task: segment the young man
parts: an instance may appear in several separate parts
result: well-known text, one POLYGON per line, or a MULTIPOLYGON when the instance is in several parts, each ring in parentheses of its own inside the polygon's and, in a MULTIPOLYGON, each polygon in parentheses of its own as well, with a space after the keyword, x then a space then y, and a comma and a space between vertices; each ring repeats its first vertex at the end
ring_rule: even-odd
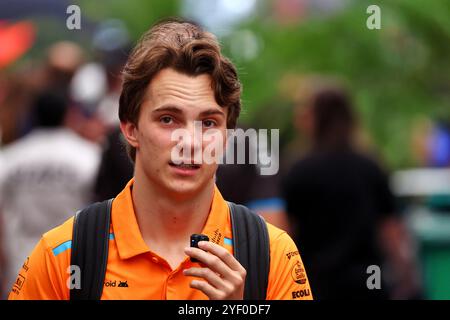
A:
MULTIPOLYGON (((124 69, 124 80, 119 113, 122 133, 127 141, 129 154, 135 164, 134 177, 112 203, 110 235, 107 267, 101 299, 243 299, 245 278, 251 270, 245 270, 233 255, 233 236, 228 205, 215 185, 216 163, 195 164, 191 158, 182 159, 182 163, 177 165, 172 156, 173 151, 180 141, 173 141, 172 134, 176 129, 183 129, 191 134, 190 144, 184 140, 182 147, 193 151, 203 151, 211 142, 206 134, 199 140, 194 131, 194 123, 201 122, 204 131, 213 128, 220 131, 225 138, 227 128, 234 128, 240 111, 240 85, 235 68, 230 61, 221 55, 219 44, 214 36, 191 23, 179 21, 167 21, 158 24, 146 33, 131 55, 124 69), (196 233, 206 234, 211 241, 199 242, 199 249, 188 247, 190 235, 196 233), (193 257, 200 262, 192 262, 193 257)), ((68 285, 73 219, 45 234, 29 258, 10 294, 10 299, 69 299, 70 295, 68 285)), ((311 299, 312 297, 300 256, 294 243, 284 231, 267 224, 270 246, 270 265, 266 299, 311 299)))

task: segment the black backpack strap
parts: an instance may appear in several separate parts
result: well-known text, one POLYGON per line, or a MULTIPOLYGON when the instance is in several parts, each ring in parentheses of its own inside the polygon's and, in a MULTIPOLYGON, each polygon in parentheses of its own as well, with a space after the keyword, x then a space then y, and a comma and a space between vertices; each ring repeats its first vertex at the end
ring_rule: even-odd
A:
POLYGON ((108 256, 110 221, 112 199, 93 204, 84 209, 77 212, 74 219, 72 240, 71 259, 71 265, 79 266, 81 273, 81 288, 77 289, 73 287, 70 291, 70 300, 100 300, 102 294, 108 256))
POLYGON ((244 295, 244 300, 265 300, 268 286, 268 279, 270 264, 270 250, 269 237, 266 223, 262 217, 243 206, 228 202, 231 213, 231 217, 233 238, 233 245, 234 255, 241 265, 246 269, 247 273, 245 284, 244 295))

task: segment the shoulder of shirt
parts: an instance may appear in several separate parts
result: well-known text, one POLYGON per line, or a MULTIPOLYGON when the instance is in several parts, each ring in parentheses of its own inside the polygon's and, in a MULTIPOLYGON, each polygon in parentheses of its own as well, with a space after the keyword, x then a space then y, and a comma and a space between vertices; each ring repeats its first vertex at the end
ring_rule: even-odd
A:
POLYGON ((74 217, 71 217, 63 223, 47 232, 42 235, 42 239, 48 249, 52 250, 61 245, 67 242, 72 240, 72 233, 74 217))
POLYGON ((293 241, 286 231, 283 230, 267 222, 266 223, 268 231, 269 237, 270 246, 272 247, 276 245, 293 243, 293 241))
POLYGON ((4 147, 2 150, 5 153, 11 153, 15 152, 24 148, 36 148, 36 143, 45 142, 49 142, 56 143, 63 142, 67 144, 75 144, 78 146, 83 147, 87 149, 98 150, 102 150, 97 144, 86 139, 74 132, 70 129, 63 127, 52 129, 35 129, 16 141, 4 147))
POLYGON ((95 150, 101 150, 101 147, 97 146, 99 145, 86 139, 69 129, 62 129, 60 133, 61 137, 65 139, 71 139, 71 141, 87 148, 95 150))

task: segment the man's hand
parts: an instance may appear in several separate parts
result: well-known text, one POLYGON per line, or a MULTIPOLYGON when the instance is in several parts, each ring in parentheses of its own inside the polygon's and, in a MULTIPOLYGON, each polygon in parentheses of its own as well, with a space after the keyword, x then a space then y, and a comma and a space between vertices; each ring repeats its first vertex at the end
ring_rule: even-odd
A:
POLYGON ((193 280, 190 284, 190 287, 200 290, 212 300, 243 300, 246 271, 242 266, 226 249, 212 242, 205 241, 201 241, 197 244, 200 249, 192 247, 185 248, 185 253, 190 257, 198 259, 201 264, 206 266, 202 268, 194 267, 184 270, 183 273, 186 276, 192 276, 205 279, 206 281, 193 280))

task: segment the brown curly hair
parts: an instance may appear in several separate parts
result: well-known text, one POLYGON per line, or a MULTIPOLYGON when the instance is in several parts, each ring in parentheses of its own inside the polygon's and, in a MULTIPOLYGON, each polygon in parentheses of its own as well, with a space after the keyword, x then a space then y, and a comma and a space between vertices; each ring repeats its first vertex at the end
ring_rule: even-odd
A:
MULTIPOLYGON (((216 102, 223 108, 228 108, 227 128, 235 128, 241 107, 241 86, 236 69, 229 59, 221 54, 220 46, 215 36, 204 30, 198 25, 192 22, 174 18, 157 23, 145 33, 131 53, 123 71, 123 86, 119 102, 119 117, 121 122, 131 122, 137 126, 142 100, 148 85, 157 73, 163 69, 170 68, 182 73, 194 76, 202 74, 209 74, 212 80, 211 85, 215 95, 216 102)), ((127 150, 131 159, 135 162, 136 149, 127 143, 127 150)))

